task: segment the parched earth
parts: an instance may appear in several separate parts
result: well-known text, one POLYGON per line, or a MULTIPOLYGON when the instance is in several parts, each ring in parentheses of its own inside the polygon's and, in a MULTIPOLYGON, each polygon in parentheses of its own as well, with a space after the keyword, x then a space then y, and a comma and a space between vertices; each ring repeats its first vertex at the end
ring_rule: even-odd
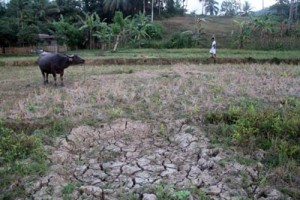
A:
MULTIPOLYGON (((103 199, 107 200, 120 199, 129 199, 129 194, 137 194, 139 199, 157 199, 154 188, 160 185, 167 185, 176 190, 194 188, 201 190, 212 199, 275 199, 283 199, 283 194, 269 186, 258 186, 260 176, 261 164, 256 164, 249 166, 245 166, 233 161, 225 162, 232 157, 233 152, 212 146, 202 130, 198 127, 189 125, 186 121, 182 120, 155 125, 153 123, 126 119, 118 119, 109 124, 102 124, 97 128, 90 126, 80 126, 73 129, 69 135, 64 138, 59 138, 54 146, 47 146, 51 153, 49 157, 51 164, 49 173, 34 183, 28 183, 27 190, 33 199, 64 199, 63 188, 72 183, 76 187, 68 194, 69 199, 103 199)), ((199 197, 190 195, 189 199, 199 199, 199 197)))

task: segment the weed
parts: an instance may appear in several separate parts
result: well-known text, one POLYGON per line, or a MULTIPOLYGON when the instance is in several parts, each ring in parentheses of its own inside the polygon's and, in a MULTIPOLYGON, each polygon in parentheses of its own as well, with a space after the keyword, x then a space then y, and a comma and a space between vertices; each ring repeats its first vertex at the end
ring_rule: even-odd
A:
POLYGON ((200 189, 196 187, 192 187, 194 188, 191 188, 191 191, 192 195, 196 197, 196 199, 203 200, 210 200, 210 198, 204 193, 206 192, 204 192, 200 189))
POLYGON ((115 108, 113 107, 109 109, 108 112, 109 115, 111 119, 115 119, 120 117, 123 116, 124 112, 123 112, 122 108, 119 107, 115 108))
MULTIPOLYGON (((265 159, 263 161, 271 170, 280 167, 286 172, 282 174, 299 176, 299 169, 295 168, 289 168, 288 165, 294 162, 299 164, 300 160, 300 145, 299 141, 300 137, 300 100, 293 98, 287 98, 282 101, 281 107, 275 107, 271 105, 266 106, 260 104, 248 103, 238 107, 234 106, 230 106, 227 110, 219 112, 210 112, 206 114, 205 119, 206 123, 214 124, 215 129, 211 128, 208 130, 214 130, 213 133, 228 139, 246 152, 253 152, 259 149, 263 149, 266 153, 265 159)), ((287 178, 286 182, 294 186, 296 180, 288 176, 277 175, 283 179, 287 178)), ((248 165, 252 163, 251 159, 237 158, 237 161, 243 164, 248 165)), ((219 142, 223 141, 227 139, 219 139, 219 142)))
POLYGON ((35 105, 31 104, 27 104, 26 106, 27 110, 31 112, 35 112, 36 110, 36 109, 35 105))
POLYGON ((172 197, 177 200, 185 200, 189 198, 191 194, 190 192, 186 190, 181 190, 183 191, 177 191, 173 193, 172 197))
POLYGON ((124 193, 120 194, 120 197, 119 195, 118 199, 123 200, 139 200, 140 199, 138 194, 136 194, 131 192, 129 193, 124 193))
POLYGON ((2 123, 0 121, 0 178, 0 187, 2 191, 0 195, 0 199, 4 198, 9 199, 13 199, 18 196, 23 195, 25 191, 22 184, 13 186, 19 179, 25 176, 36 174, 44 174, 47 169, 46 162, 45 164, 46 157, 42 145, 41 140, 33 135, 31 136, 27 135, 23 132, 18 133, 8 128, 4 128, 2 123))
POLYGON ((253 160, 253 159, 240 156, 237 156, 235 159, 237 162, 243 165, 250 166, 256 163, 257 162, 253 160))
POLYGON ((75 183, 68 183, 67 185, 62 188, 62 194, 71 194, 74 190, 76 187, 75 183))
POLYGON ((134 73, 134 70, 132 69, 124 70, 126 69, 115 69, 115 70, 104 72, 102 72, 103 75, 107 75, 118 74, 130 74, 134 73))
POLYGON ((196 104, 195 103, 192 113, 193 115, 197 115, 200 111, 199 106, 196 104))
POLYGON ((157 197, 158 200, 170 200, 171 198, 172 192, 173 194, 173 189, 169 186, 167 185, 162 184, 158 185, 155 189, 155 193, 157 197))
POLYGON ((160 125, 160 131, 159 132, 161 136, 167 138, 168 136, 168 134, 165 126, 162 122, 160 125))
POLYGON ((63 187, 61 193, 62 191, 63 197, 63 199, 66 200, 70 200, 72 199, 71 195, 77 186, 75 183, 71 182, 72 183, 69 183, 65 186, 63 187))

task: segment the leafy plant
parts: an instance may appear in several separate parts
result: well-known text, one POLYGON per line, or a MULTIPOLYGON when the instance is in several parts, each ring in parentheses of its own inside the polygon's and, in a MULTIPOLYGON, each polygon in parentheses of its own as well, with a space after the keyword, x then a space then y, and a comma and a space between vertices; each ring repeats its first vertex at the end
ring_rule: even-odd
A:
MULTIPOLYGON (((218 137, 225 137, 229 138, 231 144, 234 144, 239 147, 247 153, 251 152, 252 153, 260 149, 261 149, 265 152, 265 156, 263 160, 264 164, 271 169, 281 169, 286 172, 282 173, 283 174, 294 174, 295 177, 299 176, 299 169, 288 167, 293 163, 300 163, 300 103, 299 99, 293 98, 287 98, 282 102, 280 107, 276 106, 253 103, 237 106, 229 106, 225 111, 216 111, 207 113, 205 117, 206 123, 218 127, 214 132, 218 134, 218 137), (220 131, 222 126, 224 129, 225 134, 220 131)), ((294 184, 297 184, 295 179, 289 178, 288 184, 293 187, 294 184)), ((287 179, 281 173, 278 174, 283 179, 287 179)), ((239 160, 243 162, 246 160, 239 160)))
POLYGON ((17 196, 22 195, 26 192, 25 191, 22 185, 17 185, 13 186, 12 182, 13 183, 25 176, 36 174, 42 174, 46 171, 47 167, 45 162, 46 158, 42 145, 41 140, 33 135, 27 135, 23 132, 18 133, 8 128, 5 128, 0 121, 0 178, 0 186, 1 190, 0 199, 13 199, 17 196))
POLYGON ((190 192, 186 190, 181 190, 183 191, 179 191, 173 192, 175 193, 171 196, 175 199, 178 200, 185 200, 189 198, 191 194, 190 192))

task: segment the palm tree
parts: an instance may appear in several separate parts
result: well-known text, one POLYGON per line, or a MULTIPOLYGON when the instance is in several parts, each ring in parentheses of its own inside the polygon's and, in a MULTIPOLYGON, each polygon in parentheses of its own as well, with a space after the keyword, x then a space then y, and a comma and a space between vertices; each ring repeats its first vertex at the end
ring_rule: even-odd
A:
POLYGON ((246 0, 243 6, 243 10, 246 16, 248 16, 252 9, 251 6, 251 4, 247 1, 246 0))
POLYGON ((290 6, 289 21, 288 26, 288 30, 292 29, 291 28, 291 25, 294 18, 294 0, 291 0, 290 6))
POLYGON ((140 13, 135 15, 133 19, 134 20, 131 20, 130 26, 131 36, 133 40, 135 43, 138 42, 140 48, 140 43, 141 39, 143 39, 150 38, 150 37, 147 33, 147 28, 153 25, 149 23, 149 19, 142 13, 140 11, 140 13))
POLYGON ((130 7, 130 2, 127 0, 104 0, 103 4, 104 6, 104 10, 107 11, 112 11, 112 12, 116 10, 128 10, 130 7))
POLYGON ((202 15, 204 12, 203 13, 204 10, 204 6, 208 0, 199 0, 200 3, 202 3, 202 15))
POLYGON ((35 16, 38 20, 43 21, 45 21, 51 19, 51 16, 56 16, 59 14, 60 10, 56 2, 47 0, 34 0, 32 8, 35 14, 35 16))
POLYGON ((116 52, 117 48, 122 37, 126 35, 126 32, 130 23, 129 20, 129 16, 128 16, 124 18, 123 13, 119 11, 117 11, 114 16, 113 21, 113 22, 110 26, 112 30, 112 31, 116 38, 113 50, 113 52, 116 52))
POLYGON ((220 4, 216 1, 214 0, 209 0, 207 1, 206 1, 205 5, 205 9, 206 13, 209 12, 211 16, 212 15, 217 15, 219 11, 219 9, 217 5, 220 4))
POLYGON ((101 24, 100 18, 96 12, 95 12, 90 15, 89 15, 85 13, 85 20, 81 19, 81 20, 83 24, 80 28, 80 30, 85 29, 89 30, 88 31, 89 39, 89 47, 91 50, 94 46, 94 41, 93 36, 96 31, 97 31, 97 26, 98 28, 101 24))
POLYGON ((235 34, 236 34, 238 45, 239 48, 242 49, 244 48, 244 44, 250 40, 251 28, 248 22, 244 21, 240 21, 234 20, 234 22, 238 29, 235 34))

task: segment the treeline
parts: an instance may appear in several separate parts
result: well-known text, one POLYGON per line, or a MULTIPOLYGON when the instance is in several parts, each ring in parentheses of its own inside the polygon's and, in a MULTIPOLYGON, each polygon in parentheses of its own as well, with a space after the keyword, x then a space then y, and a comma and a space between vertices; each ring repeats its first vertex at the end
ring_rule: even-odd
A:
MULTIPOLYGON (((103 21, 108 24, 112 23, 115 16, 116 11, 122 12, 124 17, 131 16, 132 18, 137 15, 161 17, 182 14, 184 13, 184 0, 154 0, 152 5, 152 0, 56 0, 52 1, 48 0, 11 0, 6 3, 2 1, 0 4, 0 46, 4 47, 11 46, 17 46, 36 45, 39 41, 38 34, 42 33, 45 34, 55 35, 59 42, 69 40, 64 42, 73 47, 77 47, 81 48, 90 47, 92 48, 94 44, 93 33, 100 30, 99 28, 103 21)), ((151 20, 148 17, 147 21, 151 20)))

